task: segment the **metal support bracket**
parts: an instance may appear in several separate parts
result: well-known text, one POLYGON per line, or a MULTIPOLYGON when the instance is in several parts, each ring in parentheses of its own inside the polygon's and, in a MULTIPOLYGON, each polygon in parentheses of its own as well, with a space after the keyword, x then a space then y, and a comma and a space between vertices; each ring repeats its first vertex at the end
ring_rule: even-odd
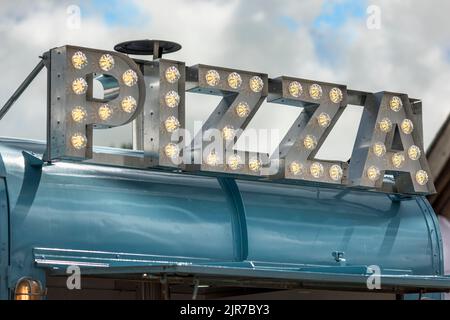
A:
POLYGON ((26 78, 5 104, 0 110, 0 120, 3 119, 3 118, 13 105, 20 97, 22 94, 28 87, 31 83, 42 70, 46 65, 46 60, 49 58, 45 55, 41 57, 40 56, 41 60, 26 78))
POLYGON ((163 274, 160 279, 160 282, 162 286, 162 292, 164 300, 170 300, 170 286, 169 286, 167 274, 163 274))
POLYGON ((199 281, 198 279, 194 279, 194 288, 193 293, 192 300, 196 300, 198 295, 199 285, 199 281))

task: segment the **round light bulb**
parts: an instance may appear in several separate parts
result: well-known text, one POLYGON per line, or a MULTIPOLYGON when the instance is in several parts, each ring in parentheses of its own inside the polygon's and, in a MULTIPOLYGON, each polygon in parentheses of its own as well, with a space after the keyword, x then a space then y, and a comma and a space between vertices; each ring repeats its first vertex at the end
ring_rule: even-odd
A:
POLYGON ((309 150, 314 150, 317 146, 317 140, 315 136, 311 135, 308 135, 304 138, 303 143, 304 147, 309 150))
POLYGON ((238 73, 234 72, 230 74, 229 73, 227 80, 229 86, 233 89, 237 89, 241 86, 242 82, 242 78, 241 77, 238 73))
POLYGON ((428 173, 426 172, 427 171, 421 170, 416 173, 416 180, 419 185, 424 186, 428 183, 429 179, 428 173))
POLYGON ((256 158, 252 158, 254 159, 250 159, 249 163, 249 167, 250 171, 254 172, 258 172, 261 168, 262 164, 260 160, 256 158))
POLYGON ((381 142, 378 142, 374 144, 372 148, 373 153, 378 157, 382 157, 385 156, 387 151, 386 148, 385 144, 381 142))
POLYGON ((411 120, 407 119, 404 119, 401 125, 402 132, 407 135, 411 134, 413 131, 414 130, 414 126, 411 120))
POLYGON ((383 118, 379 123, 379 129, 384 133, 389 133, 392 129, 392 125, 393 127, 392 121, 388 118, 383 118))
POLYGON ((310 167, 310 172, 313 177, 317 179, 323 177, 324 173, 324 169, 323 165, 317 162, 315 163, 313 163, 310 167))
POLYGON ((242 166, 242 164, 241 159, 239 155, 231 155, 228 159, 227 163, 230 169, 235 171, 240 169, 242 166))
POLYGON ((329 171, 330 178, 334 181, 341 181, 343 176, 343 169, 338 165, 332 165, 329 171))
POLYGON ((80 70, 81 69, 82 69, 88 64, 88 60, 86 56, 83 52, 79 51, 73 54, 72 59, 71 57, 73 67, 80 70))
POLYGON ((219 73, 215 70, 210 70, 206 73, 205 78, 205 79, 208 85, 214 87, 218 85, 220 81, 220 77, 219 73))
POLYGON ((410 147, 408 151, 408 155, 411 160, 416 161, 420 159, 421 155, 421 149, 418 147, 414 145, 410 147))
POLYGON ((122 110, 127 113, 131 113, 135 111, 137 106, 137 103, 135 99, 131 96, 128 96, 124 98, 121 103, 122 110))
POLYGON ((321 86, 317 84, 314 84, 309 87, 309 93, 311 98, 315 100, 318 100, 322 98, 323 92, 322 88, 321 86))
POLYGON ((403 167, 403 166, 405 162, 405 157, 403 153, 395 153, 392 157, 392 164, 393 164, 395 168, 399 169, 399 168, 403 167))
POLYGON ((83 78, 76 78, 72 83, 72 89, 75 94, 80 95, 87 93, 88 85, 85 79, 83 78))
POLYGON ((180 102, 180 97, 178 93, 174 91, 169 91, 165 96, 165 103, 169 108, 173 108, 178 107, 178 106, 180 102))
POLYGON ((246 118, 250 113, 250 109, 249 105, 245 102, 239 102, 235 109, 236 110, 236 114, 241 118, 246 118))
POLYGON ((207 165, 212 166, 217 166, 219 163, 219 159, 216 153, 210 153, 207 157, 206 161, 207 165))
POLYGON ((300 163, 296 162, 292 162, 289 167, 289 170, 292 174, 297 175, 301 175, 303 172, 303 167, 300 163))
POLYGON ((367 169, 367 177, 368 177, 370 181, 375 182, 379 180, 381 176, 381 172, 380 172, 379 168, 375 167, 376 166, 372 166, 367 169))
POLYGON ((168 158, 174 159, 178 157, 179 155, 180 150, 178 146, 176 144, 170 143, 169 144, 165 146, 164 150, 165 154, 168 158))
POLYGON ((328 128, 330 126, 331 122, 331 117, 326 113, 321 113, 317 118, 318 123, 320 127, 324 128, 328 128))
POLYGON ((296 98, 298 98, 302 95, 303 91, 303 87, 302 86, 299 82, 295 81, 294 81, 290 83, 288 88, 290 95, 296 98))
POLYGON ((177 67, 173 66, 171 66, 167 68, 165 72, 165 77, 168 82, 172 84, 176 83, 180 78, 181 76, 179 71, 177 67))
POLYGON ((403 103, 400 97, 396 96, 395 96, 393 97, 392 97, 389 103, 391 110, 395 112, 399 112, 402 108, 403 107, 403 103))
POLYGON ((261 92, 264 86, 264 83, 262 79, 258 76, 255 76, 251 78, 249 82, 250 89, 254 92, 257 93, 261 92))
POLYGON ((126 71, 125 71, 122 76, 122 79, 125 84, 126 85, 130 87, 135 86, 138 80, 138 77, 136 72, 130 69, 126 71))
POLYGON ((71 136, 71 143, 74 148, 78 150, 85 148, 87 144, 87 139, 85 135, 81 133, 75 133, 75 134, 71 136))
POLYGON ((342 102, 343 98, 343 94, 341 89, 336 87, 331 89, 329 95, 330 99, 333 103, 337 104, 341 102, 342 102))
POLYGON ((71 115, 74 122, 81 123, 85 121, 87 117, 87 113, 86 109, 80 106, 76 106, 78 107, 73 108, 71 112, 71 115))
POLYGON ((108 105, 106 104, 99 107, 98 112, 99 117, 102 121, 106 121, 106 120, 110 119, 113 113, 113 109, 108 105))
POLYGON ((223 128, 222 133, 223 138, 227 141, 230 141, 234 139, 235 135, 235 131, 233 127, 234 126, 227 126, 223 128))
POLYGON ((101 56, 99 60, 99 65, 102 70, 107 72, 114 68, 115 64, 114 58, 109 54, 105 54, 101 56))
POLYGON ((167 131, 167 132, 172 133, 177 130, 180 126, 179 120, 175 117, 174 116, 170 116, 165 120, 164 124, 167 131))

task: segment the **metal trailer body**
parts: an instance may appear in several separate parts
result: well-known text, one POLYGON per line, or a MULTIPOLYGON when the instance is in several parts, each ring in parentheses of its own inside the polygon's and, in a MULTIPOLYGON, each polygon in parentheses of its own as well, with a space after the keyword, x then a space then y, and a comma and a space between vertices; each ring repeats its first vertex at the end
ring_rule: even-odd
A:
MULTIPOLYGON (((230 281, 243 285, 261 282, 302 287, 367 291, 366 283, 370 276, 369 266, 380 266, 382 291, 400 294, 426 292, 445 292, 450 286, 450 281, 443 273, 442 243, 438 224, 434 212, 424 197, 397 199, 387 194, 319 186, 298 186, 156 171, 138 170, 64 161, 47 164, 39 160, 45 149, 45 143, 33 141, 3 138, 0 142, 0 234, 1 247, 0 298, 12 298, 16 282, 24 276, 39 280, 45 288, 47 274, 64 275, 68 265, 81 266, 82 275, 128 277, 184 275, 213 282, 230 281)), ((110 153, 128 151, 105 148, 110 153)))

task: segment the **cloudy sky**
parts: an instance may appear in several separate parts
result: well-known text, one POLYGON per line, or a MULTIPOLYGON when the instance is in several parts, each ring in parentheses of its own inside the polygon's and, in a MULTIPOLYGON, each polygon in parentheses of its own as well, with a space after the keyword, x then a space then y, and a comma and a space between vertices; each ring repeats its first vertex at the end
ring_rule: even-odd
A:
MULTIPOLYGON (((66 44, 72 44, 111 50, 116 43, 133 39, 165 39, 181 43, 184 49, 166 58, 184 61, 189 65, 201 63, 268 73, 272 77, 286 75, 345 84, 354 89, 376 92, 385 90, 408 93, 412 97, 424 99, 424 111, 425 145, 429 145, 450 111, 450 30, 447 16, 450 11, 450 2, 442 0, 419 1, 415 0, 291 0, 282 1, 263 0, 203 0, 125 1, 121 0, 67 1, 51 1, 0 0, 0 66, 3 73, 0 79, 0 103, 4 102, 38 61, 38 55, 50 48, 66 44), (373 5, 380 9, 380 29, 367 28, 367 22, 373 5), (81 14, 80 25, 73 25, 74 8, 79 8, 81 14)), ((45 74, 43 73, 31 86, 0 124, 0 135, 40 139, 45 138, 45 74)), ((296 108, 265 104, 250 126, 286 129, 300 111, 296 108)), ((350 152, 352 145, 345 145, 344 141, 351 141, 356 133, 360 109, 350 107, 342 122, 337 125, 335 132, 326 145, 332 155, 344 149, 346 154, 350 152)), ((188 97, 187 104, 190 120, 205 118, 214 106, 215 98, 188 97)), ((131 138, 129 127, 95 134, 95 143, 105 145, 119 145, 131 138)))

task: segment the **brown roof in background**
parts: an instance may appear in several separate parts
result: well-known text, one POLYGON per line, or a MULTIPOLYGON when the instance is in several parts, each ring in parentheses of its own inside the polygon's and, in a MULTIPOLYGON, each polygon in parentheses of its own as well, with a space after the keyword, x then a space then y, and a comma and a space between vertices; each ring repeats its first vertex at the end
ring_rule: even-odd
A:
POLYGON ((437 135, 427 153, 428 160, 431 170, 432 175, 434 178, 436 189, 438 193, 435 195, 428 198, 436 212, 436 213, 450 218, 450 116, 449 116, 437 135))

